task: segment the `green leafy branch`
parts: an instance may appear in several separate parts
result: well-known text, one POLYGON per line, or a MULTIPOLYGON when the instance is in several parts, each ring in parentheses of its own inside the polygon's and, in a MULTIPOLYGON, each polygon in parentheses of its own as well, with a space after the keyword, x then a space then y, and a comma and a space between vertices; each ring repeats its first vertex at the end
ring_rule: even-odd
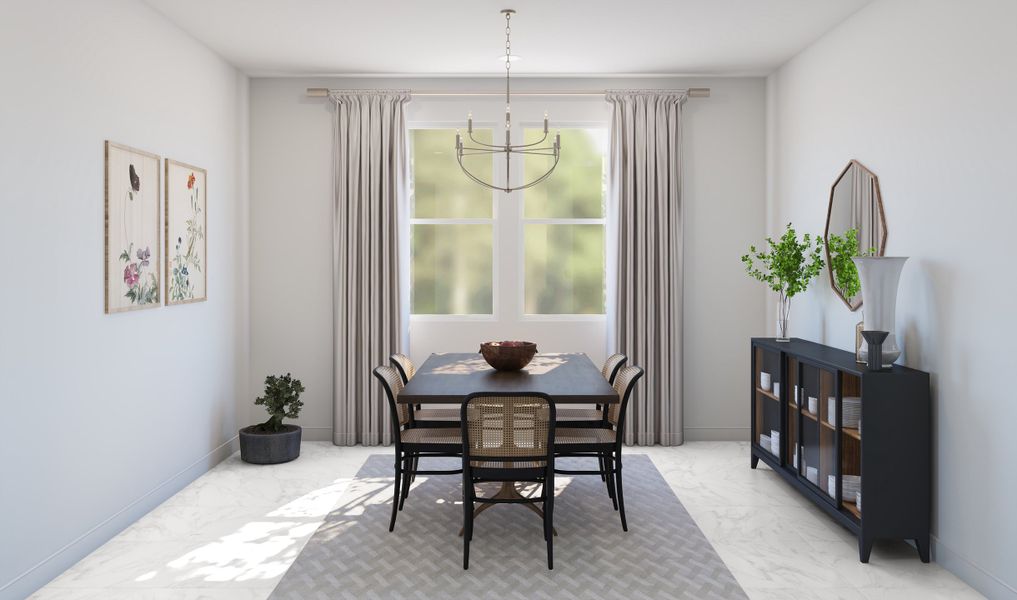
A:
POLYGON ((819 274, 825 264, 822 257, 822 238, 805 233, 800 242, 794 227, 789 223, 785 232, 778 242, 767 236, 766 240, 768 247, 765 251, 750 245, 750 252, 740 257, 748 275, 761 282, 765 283, 770 289, 779 294, 782 303, 787 302, 796 295, 806 290, 809 285, 819 274))
POLYGON ((835 285, 849 301, 860 293, 861 286, 857 268, 852 259, 858 256, 871 256, 876 254, 876 248, 870 248, 864 253, 859 253, 859 245, 858 232, 856 228, 850 228, 842 236, 834 234, 828 235, 827 242, 827 249, 829 254, 831 271, 833 273, 835 285))

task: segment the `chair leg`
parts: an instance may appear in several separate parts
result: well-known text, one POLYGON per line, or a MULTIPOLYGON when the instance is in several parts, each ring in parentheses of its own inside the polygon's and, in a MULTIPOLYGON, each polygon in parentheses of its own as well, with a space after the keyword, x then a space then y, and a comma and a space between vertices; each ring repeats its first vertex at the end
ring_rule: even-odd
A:
POLYGON ((599 458, 601 465, 601 475, 602 481, 604 481, 610 498, 614 501, 615 497, 614 490, 610 481, 610 476, 608 472, 608 462, 606 454, 600 454, 599 458))
POLYGON ((617 490, 617 494, 618 508, 623 529, 623 531, 628 531, 624 506, 622 466, 621 456, 620 451, 615 458, 615 474, 617 490))
POLYGON ((392 513, 389 530, 391 533, 394 529, 397 515, 400 503, 401 492, 402 468, 402 458, 397 454, 395 462, 395 474, 394 493, 392 513))
POLYGON ((416 476, 416 472, 419 468, 419 455, 414 457, 412 467, 411 482, 415 481, 416 476))
POLYGON ((553 475, 545 481, 545 500, 543 504, 544 518, 545 536, 547 547, 547 561, 549 570, 553 570, 553 516, 554 504, 553 475))
POLYGON ((469 562, 469 550, 472 537, 474 511, 472 497, 472 485, 471 478, 468 474, 464 474, 463 493, 464 522, 463 524, 464 530, 463 535, 464 545, 463 566, 464 570, 468 570, 469 562))
POLYGON ((613 505, 614 510, 618 511, 618 506, 617 495, 615 487, 615 472, 614 461, 610 455, 605 455, 604 459, 607 467, 605 471, 606 472, 608 492, 613 505))
POLYGON ((547 515, 548 501, 548 487, 545 482, 541 486, 541 493, 540 497, 543 505, 543 531, 545 540, 546 542, 552 533, 548 525, 547 515))
POLYGON ((413 457, 407 456, 404 460, 402 488, 402 493, 399 502, 398 510, 402 511, 405 500, 408 496, 410 488, 411 475, 413 471, 412 467, 414 459, 413 457))

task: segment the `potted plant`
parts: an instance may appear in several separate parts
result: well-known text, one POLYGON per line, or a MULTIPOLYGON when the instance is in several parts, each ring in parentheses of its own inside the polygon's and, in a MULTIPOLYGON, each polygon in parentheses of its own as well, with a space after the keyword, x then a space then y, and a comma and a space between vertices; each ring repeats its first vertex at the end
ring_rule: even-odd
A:
POLYGON ((299 380, 293 379, 288 372, 285 376, 267 376, 265 382, 266 387, 264 396, 256 398, 255 405, 264 405, 270 416, 268 420, 263 423, 246 427, 239 431, 239 436, 242 461, 255 464, 274 464, 292 461, 300 455, 301 428, 296 425, 282 423, 284 418, 297 418, 303 403, 299 398, 305 388, 299 380))
POLYGON ((783 236, 776 242, 770 237, 765 238, 769 248, 765 251, 757 250, 756 246, 750 246, 750 253, 741 257, 747 273, 755 279, 764 283, 779 296, 777 325, 778 329, 778 341, 789 341, 788 329, 791 300, 797 294, 803 292, 818 275, 825 264, 821 256, 823 243, 821 238, 805 233, 800 242, 794 227, 789 223, 783 236))

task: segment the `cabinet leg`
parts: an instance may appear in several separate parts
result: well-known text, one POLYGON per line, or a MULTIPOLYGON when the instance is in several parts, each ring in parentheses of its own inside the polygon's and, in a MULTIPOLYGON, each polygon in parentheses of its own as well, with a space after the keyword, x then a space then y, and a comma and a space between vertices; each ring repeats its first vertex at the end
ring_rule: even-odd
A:
POLYGON ((860 535, 858 539, 859 547, 859 560, 863 563, 868 563, 874 541, 874 539, 865 537, 860 535))
POLYGON ((759 461, 759 459, 755 454, 751 454, 751 467, 752 469, 756 469, 759 461))
POLYGON ((923 563, 930 563, 930 541, 929 536, 923 536, 925 537, 916 538, 915 541, 920 558, 923 563))

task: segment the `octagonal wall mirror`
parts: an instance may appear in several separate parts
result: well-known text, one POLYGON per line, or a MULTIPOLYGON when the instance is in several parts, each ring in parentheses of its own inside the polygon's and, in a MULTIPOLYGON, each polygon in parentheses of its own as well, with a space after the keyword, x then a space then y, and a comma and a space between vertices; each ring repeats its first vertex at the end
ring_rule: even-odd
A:
POLYGON ((838 246, 842 251, 848 233, 853 229, 857 236, 856 255, 883 256, 887 237, 887 228, 879 184, 877 176, 858 161, 852 159, 836 179, 831 188, 825 234, 827 264, 833 289, 852 312, 858 310, 862 304, 861 292, 856 290, 852 294, 851 284, 843 282, 857 281, 857 272, 849 256, 843 252, 837 253, 838 246), (830 252, 832 235, 834 243, 834 252, 830 252))

